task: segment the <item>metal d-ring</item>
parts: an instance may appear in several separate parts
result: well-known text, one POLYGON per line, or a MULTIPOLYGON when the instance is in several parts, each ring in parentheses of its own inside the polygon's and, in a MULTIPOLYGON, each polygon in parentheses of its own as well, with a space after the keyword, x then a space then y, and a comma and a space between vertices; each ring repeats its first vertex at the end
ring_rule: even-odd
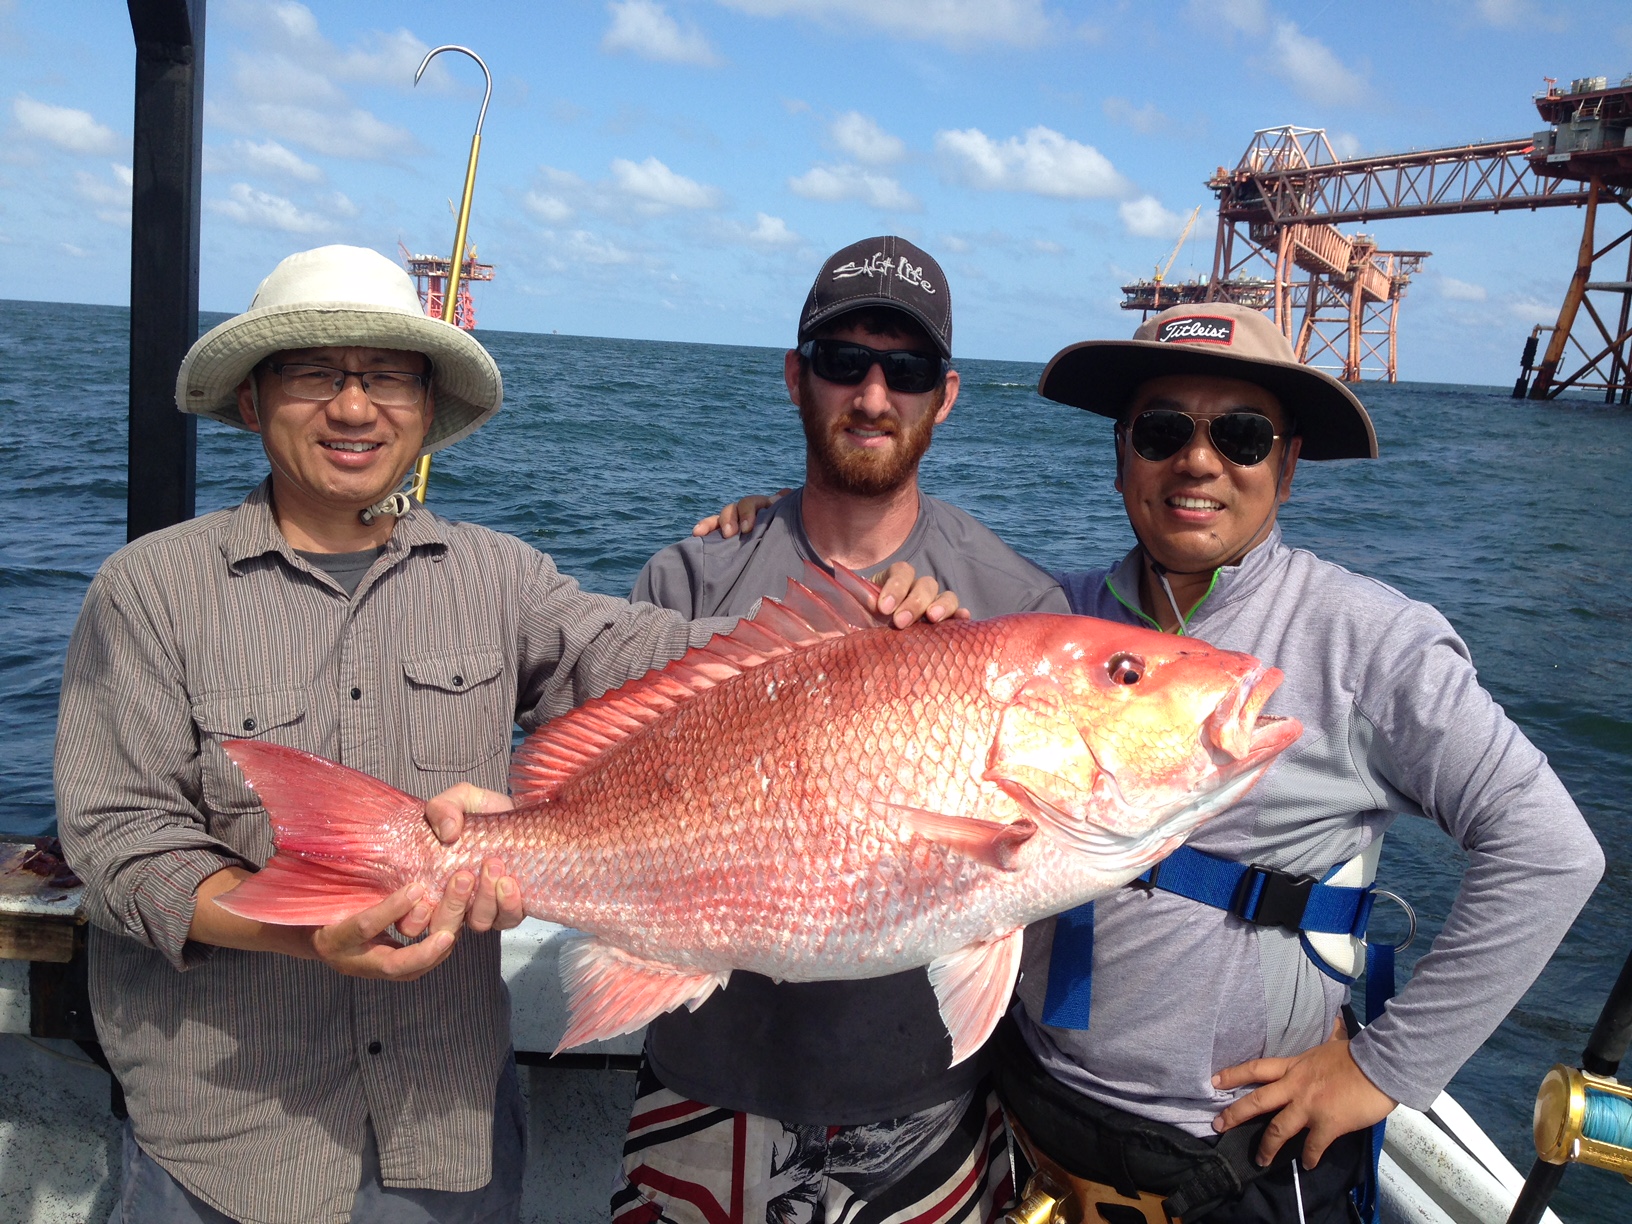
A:
POLYGON ((1385 898, 1392 901, 1400 907, 1407 917, 1409 924, 1408 932, 1404 941, 1393 946, 1396 953, 1404 951, 1413 943, 1418 929, 1418 921, 1413 907, 1402 897, 1392 892, 1381 889, 1374 889, 1374 897, 1385 898))

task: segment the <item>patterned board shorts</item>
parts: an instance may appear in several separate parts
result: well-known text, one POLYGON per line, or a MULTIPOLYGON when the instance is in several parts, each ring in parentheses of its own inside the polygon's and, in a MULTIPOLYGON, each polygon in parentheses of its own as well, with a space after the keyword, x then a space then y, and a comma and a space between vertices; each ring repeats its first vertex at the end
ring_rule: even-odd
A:
POLYGON ((992 1224, 1011 1201, 1012 1179, 1008 1136, 996 1096, 984 1086, 953 1101, 888 1122, 853 1126, 799 1125, 695 1103, 665 1089, 643 1064, 611 1208, 612 1224, 992 1224))

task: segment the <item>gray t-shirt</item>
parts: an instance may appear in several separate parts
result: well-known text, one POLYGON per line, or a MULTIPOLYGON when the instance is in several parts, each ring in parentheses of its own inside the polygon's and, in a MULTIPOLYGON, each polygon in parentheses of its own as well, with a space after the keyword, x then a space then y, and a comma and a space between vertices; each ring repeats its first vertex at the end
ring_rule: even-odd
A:
POLYGON ((340 553, 323 553, 296 549, 296 554, 314 567, 326 573, 338 583, 350 598, 354 595, 363 578, 383 551, 379 546, 359 551, 340 553))
MULTIPOLYGON (((664 1086, 694 1100, 799 1124, 850 1125, 887 1121, 954 1098, 977 1083, 985 1067, 980 1056, 949 1069, 950 1044, 924 969, 868 980, 777 984, 762 976, 740 971, 695 1012, 679 1010, 657 1018, 648 1029, 646 1052, 652 1069, 664 1086)), ((674 609, 689 617, 748 614, 763 596, 781 596, 788 579, 802 576, 806 561, 822 563, 802 528, 800 492, 783 499, 744 536, 689 538, 656 553, 639 576, 631 597, 674 609)), ((1008 548, 996 535, 958 508, 924 495, 916 524, 901 548, 869 572, 903 560, 953 590, 977 618, 1020 612, 1069 613, 1067 598, 1052 577, 1008 548)))

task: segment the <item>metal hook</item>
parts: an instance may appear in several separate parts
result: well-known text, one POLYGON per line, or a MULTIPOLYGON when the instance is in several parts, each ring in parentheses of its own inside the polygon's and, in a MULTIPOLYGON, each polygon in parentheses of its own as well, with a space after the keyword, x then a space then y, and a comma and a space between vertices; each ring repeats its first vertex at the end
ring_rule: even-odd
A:
POLYGON ((483 71, 486 84, 483 101, 475 131, 476 136, 480 137, 491 94, 492 85, 490 72, 482 57, 469 48, 462 45, 446 44, 428 51, 422 60, 415 74, 414 81, 416 86, 434 57, 446 51, 460 52, 474 60, 483 71))

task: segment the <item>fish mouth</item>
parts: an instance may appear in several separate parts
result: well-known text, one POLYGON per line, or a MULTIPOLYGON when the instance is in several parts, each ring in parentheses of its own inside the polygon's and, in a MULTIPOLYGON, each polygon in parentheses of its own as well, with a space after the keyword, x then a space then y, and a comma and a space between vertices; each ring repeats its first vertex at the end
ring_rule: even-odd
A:
POLYGON ((1207 746, 1216 764, 1233 772, 1247 769, 1286 748, 1301 735, 1302 726, 1296 719, 1261 715, 1261 710, 1285 677, 1278 668, 1259 665, 1246 675, 1230 694, 1222 700, 1203 725, 1207 746))

